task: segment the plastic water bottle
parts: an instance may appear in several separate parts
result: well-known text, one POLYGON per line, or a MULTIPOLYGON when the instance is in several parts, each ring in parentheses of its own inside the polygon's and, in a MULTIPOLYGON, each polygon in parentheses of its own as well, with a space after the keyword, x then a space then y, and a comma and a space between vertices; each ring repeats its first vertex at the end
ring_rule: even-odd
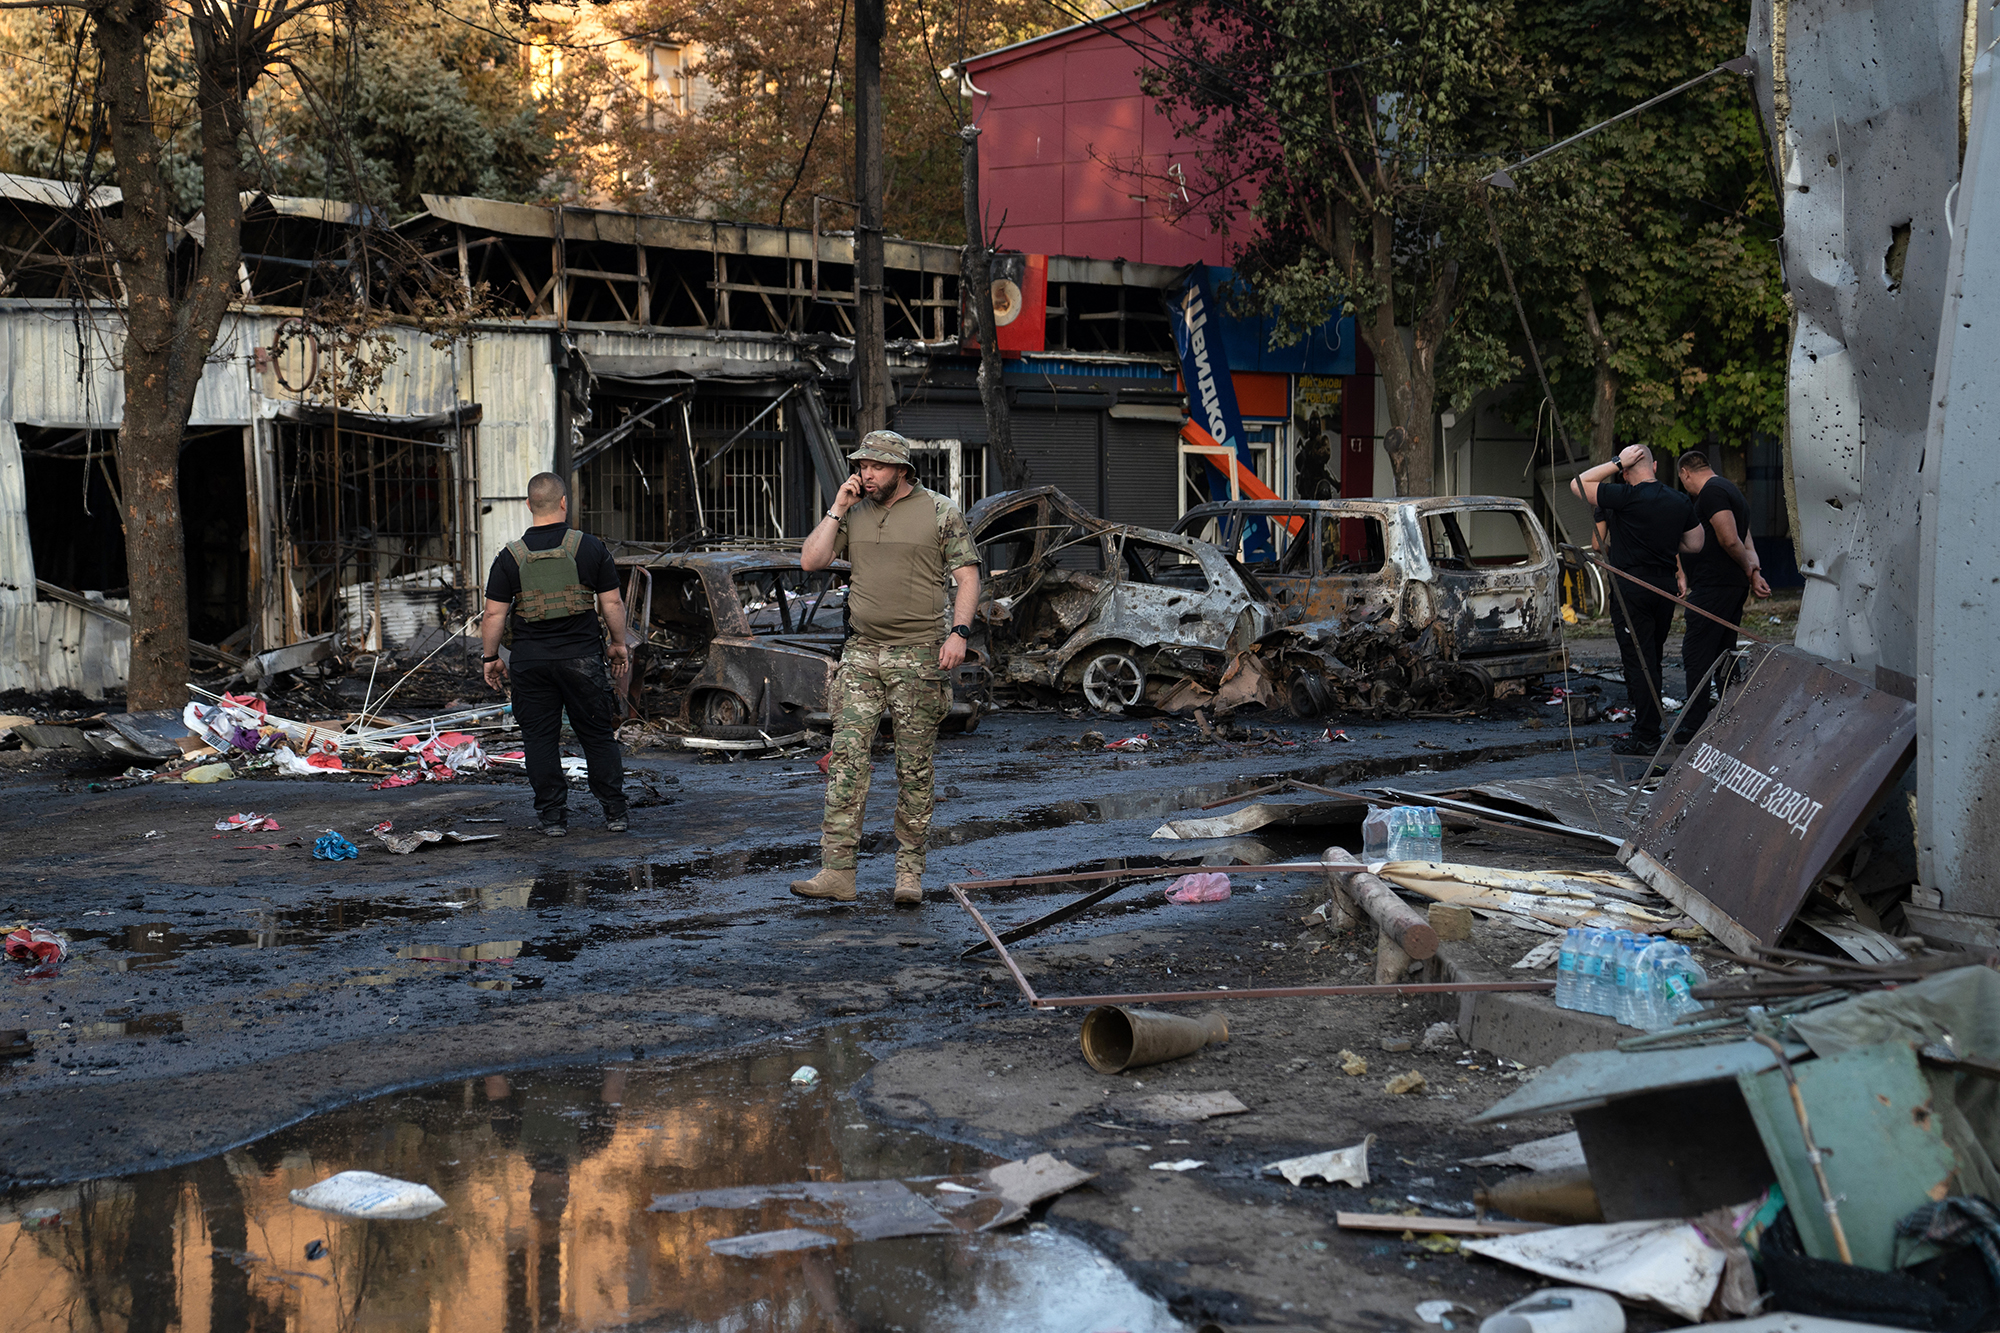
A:
POLYGON ((1613 1015, 1620 1024, 1637 1027, 1640 1006, 1638 984, 1638 962, 1645 945, 1640 937, 1631 931, 1617 931, 1618 941, 1614 959, 1615 984, 1616 990, 1613 1015))
POLYGON ((1573 1010, 1581 1008, 1578 995, 1578 966, 1584 933, 1582 928, 1572 926, 1565 931, 1559 955, 1555 999, 1556 1007, 1573 1010))
POLYGON ((1612 932, 1604 927, 1591 927, 1586 930, 1581 964, 1579 996, 1581 1008, 1587 1012, 1603 1014, 1610 1012, 1607 1006, 1611 988, 1605 976, 1605 966, 1612 942, 1612 932))
POLYGON ((1420 806, 1397 806, 1372 810, 1363 823, 1364 844, 1363 859, 1367 862, 1412 860, 1437 861, 1442 860, 1442 826, 1434 809, 1420 806))
POLYGON ((1411 851, 1406 859, 1439 862, 1443 861, 1442 830, 1441 820, 1435 808, 1425 807, 1418 810, 1419 819, 1415 820, 1410 833, 1411 851))
POLYGON ((1707 982, 1706 973, 1694 959, 1686 946, 1672 941, 1662 940, 1649 945, 1641 956, 1639 967, 1646 986, 1647 1008, 1639 1025, 1653 1031, 1670 1026, 1683 1015, 1700 1009, 1702 1004, 1691 995, 1692 989, 1707 982))

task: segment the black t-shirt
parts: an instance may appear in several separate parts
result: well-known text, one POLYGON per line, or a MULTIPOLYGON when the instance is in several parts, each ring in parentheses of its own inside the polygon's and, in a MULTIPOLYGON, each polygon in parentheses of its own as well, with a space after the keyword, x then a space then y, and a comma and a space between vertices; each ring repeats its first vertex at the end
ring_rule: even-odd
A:
POLYGON ((1747 499, 1736 485, 1720 475, 1713 475, 1694 500, 1697 517, 1708 527, 1702 552, 1683 558, 1682 565, 1691 586, 1730 588, 1747 588, 1750 580, 1741 567, 1721 545, 1711 521, 1716 514, 1726 511, 1732 513, 1738 539, 1748 539, 1750 514, 1747 499))
MULTIPOLYGON (((575 615, 531 622, 512 614, 512 661, 516 663, 560 660, 601 655, 604 643, 603 630, 595 609, 575 615)), ((617 591, 620 585, 616 564, 605 545, 593 536, 583 534, 576 556, 579 582, 599 593, 617 591)), ((511 552, 503 548, 492 564, 485 593, 487 600, 512 603, 520 591, 519 568, 511 552)), ((566 523, 529 527, 521 538, 530 551, 544 551, 560 545, 570 529, 566 523)))
POLYGON ((1694 509, 1688 497, 1656 480, 1635 484, 1604 482, 1597 487, 1597 505, 1611 514, 1609 560, 1613 567, 1638 575, 1674 576, 1679 543, 1684 532, 1697 524, 1694 509))

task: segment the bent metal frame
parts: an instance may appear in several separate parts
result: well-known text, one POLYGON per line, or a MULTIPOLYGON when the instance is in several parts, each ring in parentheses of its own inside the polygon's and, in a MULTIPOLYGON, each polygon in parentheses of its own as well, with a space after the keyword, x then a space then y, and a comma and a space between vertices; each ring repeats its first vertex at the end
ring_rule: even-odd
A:
MULTIPOLYGON (((1000 935, 971 902, 966 891, 1065 884, 1169 878, 1187 872, 1183 867, 1153 867, 955 882, 946 887, 978 927, 1032 1008, 1040 1010, 1063 1007, 1201 1001, 1494 992, 1553 991, 1553 981, 1405 983, 1204 990, 1044 997, 1037 994, 1007 949, 1000 935)), ((1056 910, 1012 933, 1018 939, 1043 927, 1056 925, 1110 895, 1099 889, 1070 905, 1080 911, 1056 910)), ((1279 874, 1328 874, 1329 867, 1318 862, 1239 867, 1208 867, 1212 869, 1250 869, 1260 876, 1279 874)))

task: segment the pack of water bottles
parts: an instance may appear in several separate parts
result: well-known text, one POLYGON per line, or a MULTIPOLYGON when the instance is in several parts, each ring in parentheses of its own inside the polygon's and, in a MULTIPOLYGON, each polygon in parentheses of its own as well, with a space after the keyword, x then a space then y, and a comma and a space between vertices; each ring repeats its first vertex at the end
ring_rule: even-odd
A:
POLYGON ((1691 991, 1709 980, 1685 944, 1623 930, 1580 925, 1567 930, 1561 948, 1555 999, 1559 1007, 1611 1016, 1624 1025, 1651 1030, 1663 1028, 1704 1007, 1691 991))
POLYGON ((1442 860, 1442 827, 1435 808, 1420 806, 1396 806, 1372 809, 1363 823, 1363 860, 1367 862, 1422 861, 1438 862, 1442 860))

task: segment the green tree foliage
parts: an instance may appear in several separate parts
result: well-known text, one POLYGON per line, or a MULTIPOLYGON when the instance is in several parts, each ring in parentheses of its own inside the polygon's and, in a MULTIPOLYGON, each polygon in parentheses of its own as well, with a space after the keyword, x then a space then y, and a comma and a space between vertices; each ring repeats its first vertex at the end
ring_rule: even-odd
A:
MULTIPOLYGON (((852 0, 804 0, 775 8, 762 0, 634 0, 606 8, 594 22, 686 48, 692 91, 684 108, 674 108, 631 62, 630 47, 587 42, 588 31, 569 26, 548 30, 563 54, 544 94, 565 131, 558 167, 573 198, 606 200, 651 211, 797 225, 809 219, 814 194, 854 200, 852 0)), ((935 0, 887 0, 887 35, 883 48, 885 220, 890 232, 923 239, 963 239, 958 128, 969 115, 944 67, 971 54, 1048 29, 1050 12, 1043 0, 967 0, 958 7, 935 0)), ((852 226, 852 212, 835 209, 826 216, 829 227, 852 226)))
MULTIPOLYGON (((1186 64, 1151 76, 1155 96, 1186 133, 1206 142, 1199 203, 1221 221, 1253 214, 1259 227, 1234 258, 1261 300, 1300 328, 1345 302, 1386 379, 1391 420, 1385 441, 1402 494, 1431 491, 1432 413, 1445 399, 1462 412, 1481 389, 1516 383, 1507 411, 1531 430, 1542 407, 1515 311, 1494 258, 1484 175, 1741 53, 1747 0, 1672 0, 1640 9, 1594 0, 1523 6, 1474 0, 1184 0, 1178 13, 1186 64)), ((1776 261, 1776 216, 1755 113, 1740 78, 1725 76, 1523 171, 1517 190, 1490 193, 1553 389, 1575 444, 1608 458, 1620 443, 1644 442, 1671 450, 1780 428, 1787 319, 1776 261)))
POLYGON ((553 142, 530 88, 528 69, 517 43, 486 27, 489 16, 477 5, 464 12, 425 6, 397 15, 382 14, 314 49, 298 62, 284 85, 261 98, 257 110, 269 144, 258 160, 274 192, 354 199, 402 213, 421 208, 421 194, 465 194, 516 201, 540 195, 553 142))
MULTIPOLYGON (((1782 429, 1787 318, 1777 257, 1778 216, 1756 113, 1742 77, 1725 74, 1520 172, 1517 191, 1496 193, 1494 201, 1555 397, 1575 445, 1601 461, 1634 441, 1673 453, 1700 444, 1734 444, 1782 429)), ((1580 0, 1522 13, 1522 39, 1545 64, 1549 77, 1539 119, 1513 147, 1523 157, 1742 53, 1749 6, 1736 0, 1676 0, 1641 8, 1580 0)), ((1447 380, 1461 409, 1477 389, 1526 372, 1515 311, 1496 275, 1487 267, 1469 290, 1447 380)), ((1528 427, 1541 405, 1540 387, 1529 384, 1508 407, 1528 427)))
POLYGON ((1400 494, 1428 494, 1434 489, 1434 399, 1468 273, 1486 254, 1476 183, 1508 139, 1508 127, 1530 113, 1547 82, 1517 36, 1514 6, 1482 0, 1184 0, 1176 19, 1189 59, 1151 75, 1152 91, 1185 135, 1211 144, 1201 172, 1202 203, 1220 224, 1253 213, 1259 228, 1235 258, 1256 292, 1295 328, 1311 327, 1344 301, 1384 375, 1391 420, 1384 441, 1400 494))

